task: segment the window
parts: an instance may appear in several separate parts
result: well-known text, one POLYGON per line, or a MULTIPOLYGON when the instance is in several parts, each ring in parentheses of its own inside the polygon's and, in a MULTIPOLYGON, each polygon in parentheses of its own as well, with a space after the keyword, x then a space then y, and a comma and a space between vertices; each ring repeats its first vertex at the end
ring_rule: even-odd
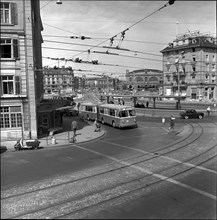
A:
POLYGON ((1 21, 0 19, 1 24, 12 25, 12 24, 14 25, 18 24, 17 13, 17 7, 16 3, 2 2, 0 4, 1 17, 1 21))
POLYGON ((209 64, 206 64, 206 71, 209 72, 209 64))
POLYGON ((115 110, 113 109, 109 109, 109 115, 114 116, 115 116, 115 110))
POLYGON ((18 76, 8 75, 10 76, 1 76, 0 78, 1 92, 0 90, 1 95, 14 95, 21 94, 21 88, 20 77, 18 76))
POLYGON ((0 107, 1 114, 0 117, 0 127, 3 128, 11 128, 22 127, 22 119, 21 106, 13 106, 9 107, 0 107))
POLYGON ((214 64, 212 64, 212 71, 215 71, 216 69, 216 65, 214 64))
POLYGON ((213 53, 212 57, 212 61, 215 62, 215 55, 213 53))
POLYGON ((17 59, 19 58, 18 41, 17 39, 12 39, 9 38, 5 39, 1 39, 0 50, 0 58, 3 59, 17 59))

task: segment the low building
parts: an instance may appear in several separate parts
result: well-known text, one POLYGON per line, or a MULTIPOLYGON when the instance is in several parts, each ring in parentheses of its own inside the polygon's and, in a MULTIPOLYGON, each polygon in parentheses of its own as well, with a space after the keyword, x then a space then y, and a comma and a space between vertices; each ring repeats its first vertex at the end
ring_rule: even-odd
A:
POLYGON ((142 91, 147 95, 156 94, 158 95, 162 93, 163 87, 163 73, 161 70, 153 69, 140 69, 142 70, 137 70, 130 72, 127 69, 126 76, 126 81, 127 85, 130 90, 134 90, 138 92, 138 91, 142 91))

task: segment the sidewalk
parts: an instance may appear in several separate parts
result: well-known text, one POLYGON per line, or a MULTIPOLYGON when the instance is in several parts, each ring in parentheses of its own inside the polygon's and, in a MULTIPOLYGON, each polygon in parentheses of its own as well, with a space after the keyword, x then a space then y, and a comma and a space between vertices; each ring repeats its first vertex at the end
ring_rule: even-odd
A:
MULTIPOLYGON (((54 135, 56 141, 55 145, 52 141, 52 137, 44 137, 39 139, 40 143, 40 147, 46 148, 49 147, 56 147, 64 145, 68 145, 68 144, 72 145, 74 143, 70 143, 69 141, 73 134, 73 132, 71 131, 65 131, 67 132, 62 132, 54 135)), ((105 133, 106 132, 102 129, 98 132, 94 132, 94 128, 95 129, 92 123, 91 124, 86 126, 79 130, 77 130, 76 140, 75 144, 89 141, 102 137, 105 133)), ((9 140, 11 141, 6 141, 0 142, 1 152, 2 150, 4 151, 6 150, 11 151, 15 151, 14 146, 17 141, 9 140)))

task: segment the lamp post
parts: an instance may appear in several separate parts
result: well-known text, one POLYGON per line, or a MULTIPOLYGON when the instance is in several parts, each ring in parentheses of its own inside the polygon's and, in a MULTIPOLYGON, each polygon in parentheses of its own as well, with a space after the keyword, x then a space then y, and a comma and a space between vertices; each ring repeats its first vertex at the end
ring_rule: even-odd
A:
POLYGON ((178 77, 177 83, 178 89, 178 96, 180 96, 180 82, 179 84, 180 79, 179 66, 179 59, 176 59, 175 63, 177 75, 178 77))

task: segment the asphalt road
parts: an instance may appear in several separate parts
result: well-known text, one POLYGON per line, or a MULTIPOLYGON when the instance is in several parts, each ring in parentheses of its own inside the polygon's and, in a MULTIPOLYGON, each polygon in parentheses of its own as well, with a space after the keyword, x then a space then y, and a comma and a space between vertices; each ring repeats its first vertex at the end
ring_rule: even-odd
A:
POLYGON ((187 219, 191 218, 216 219, 216 176, 217 172, 216 163, 216 124, 211 119, 197 120, 189 120, 190 124, 186 124, 186 120, 176 119, 176 130, 185 126, 183 132, 176 134, 168 131, 168 123, 164 126, 160 123, 159 118, 151 118, 139 117, 138 122, 138 128, 124 129, 115 129, 109 126, 103 125, 107 135, 98 140, 86 143, 44 149, 33 151, 6 152, 1 155, 1 189, 2 193, 1 206, 2 217, 17 217, 39 218, 64 216, 62 218, 124 218, 187 219), (80 204, 86 207, 88 202, 88 207, 75 213, 71 211, 78 198, 83 199, 80 204), (42 210, 42 204, 46 204, 50 211, 44 211, 40 216, 36 210, 42 210), (55 201, 59 204, 64 204, 65 209, 51 206, 55 201), (48 186, 57 184, 58 190, 55 194, 48 186), (33 199, 39 202, 29 207, 33 199), (23 202, 23 207, 19 208, 19 202, 23 202), (45 188, 44 192, 39 190, 45 188), (122 170, 121 166, 125 166, 122 170))

